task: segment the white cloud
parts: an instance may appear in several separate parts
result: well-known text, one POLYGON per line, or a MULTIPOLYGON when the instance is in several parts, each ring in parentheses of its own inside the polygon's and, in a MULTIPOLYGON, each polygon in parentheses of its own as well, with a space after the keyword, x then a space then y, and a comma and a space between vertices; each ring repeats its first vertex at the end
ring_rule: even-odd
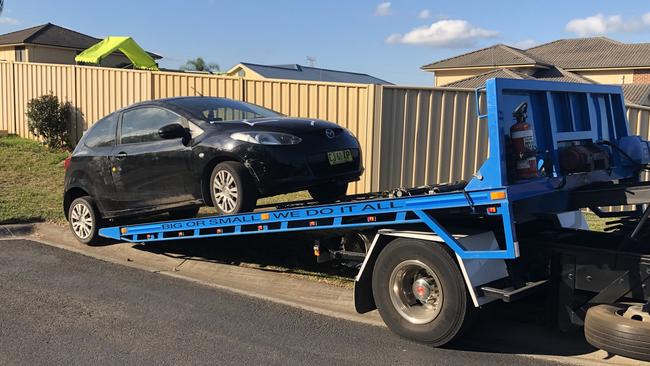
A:
POLYGON ((640 30, 645 26, 650 26, 650 13, 647 13, 640 18, 623 19, 622 15, 610 15, 598 14, 584 18, 573 19, 566 24, 565 29, 582 37, 596 35, 602 35, 610 33, 625 32, 631 32, 640 30))
POLYGON ((431 15, 430 11, 428 9, 424 9, 419 12, 418 17, 420 19, 426 19, 430 17, 431 15))
POLYGON ((464 20, 440 20, 429 25, 416 28, 404 34, 393 34, 387 37, 385 43, 399 43, 437 47, 454 48, 470 47, 474 45, 478 39, 494 38, 499 35, 497 31, 483 29, 472 25, 464 20))
POLYGON ((377 6, 375 10, 374 15, 379 16, 387 16, 392 14, 391 6, 391 2, 382 2, 377 6))
POLYGON ((649 25, 650 27, 650 12, 646 13, 642 16, 642 21, 644 24, 645 25, 649 25))
POLYGON ((17 19, 9 17, 0 17, 0 25, 15 25, 20 24, 20 21, 17 19))
POLYGON ((540 43, 532 39, 525 39, 520 41, 513 43, 512 46, 521 49, 527 49, 535 46, 539 44, 540 43))

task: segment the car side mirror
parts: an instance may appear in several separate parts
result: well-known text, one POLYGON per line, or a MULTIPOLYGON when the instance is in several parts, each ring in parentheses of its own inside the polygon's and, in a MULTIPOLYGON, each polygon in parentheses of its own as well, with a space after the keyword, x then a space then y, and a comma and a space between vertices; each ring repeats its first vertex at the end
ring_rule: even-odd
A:
POLYGON ((161 138, 166 139, 185 138, 189 134, 187 129, 180 124, 176 123, 172 123, 164 126, 159 129, 158 133, 161 138))

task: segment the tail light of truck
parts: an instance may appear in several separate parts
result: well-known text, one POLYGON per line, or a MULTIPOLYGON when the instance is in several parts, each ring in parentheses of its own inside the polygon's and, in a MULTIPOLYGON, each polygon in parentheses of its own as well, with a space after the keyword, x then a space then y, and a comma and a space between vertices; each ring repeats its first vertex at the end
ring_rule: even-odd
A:
POLYGON ((69 168, 71 160, 71 158, 73 157, 69 156, 64 160, 64 169, 67 170, 69 168))

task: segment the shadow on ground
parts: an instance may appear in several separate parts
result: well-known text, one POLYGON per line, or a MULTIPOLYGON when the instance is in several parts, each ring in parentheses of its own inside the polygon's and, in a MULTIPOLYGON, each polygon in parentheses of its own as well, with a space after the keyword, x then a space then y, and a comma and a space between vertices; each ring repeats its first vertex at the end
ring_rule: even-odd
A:
POLYGON ((357 270, 354 266, 333 262, 321 264, 316 263, 316 258, 313 254, 314 237, 309 235, 302 235, 274 234, 276 235, 226 237, 215 239, 191 240, 178 240, 155 243, 141 244, 135 244, 133 248, 175 258, 250 267, 266 271, 279 272, 318 278, 326 282, 350 288, 357 270))
MULTIPOLYGON (((251 267, 263 270, 307 276, 345 287, 352 287, 354 277, 358 269, 335 263, 317 264, 312 252, 313 237, 292 235, 257 236, 230 238, 224 237, 217 240, 183 240, 144 244, 135 244, 133 248, 175 258, 251 267)), ((545 308, 549 294, 541 293, 524 299, 516 303, 507 303, 497 302, 487 305, 475 314, 473 325, 466 333, 464 338, 449 348, 468 351, 542 355, 571 356, 587 354, 597 350, 586 342, 581 329, 567 333, 558 331, 545 308)))

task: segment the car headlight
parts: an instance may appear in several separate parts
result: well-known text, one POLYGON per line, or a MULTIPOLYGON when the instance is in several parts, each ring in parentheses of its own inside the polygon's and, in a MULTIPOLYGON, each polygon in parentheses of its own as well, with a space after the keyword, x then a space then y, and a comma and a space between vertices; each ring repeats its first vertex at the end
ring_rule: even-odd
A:
POLYGON ((237 140, 256 144, 269 145, 294 145, 300 143, 302 139, 296 136, 289 134, 277 132, 237 132, 230 135, 231 138, 237 140))

